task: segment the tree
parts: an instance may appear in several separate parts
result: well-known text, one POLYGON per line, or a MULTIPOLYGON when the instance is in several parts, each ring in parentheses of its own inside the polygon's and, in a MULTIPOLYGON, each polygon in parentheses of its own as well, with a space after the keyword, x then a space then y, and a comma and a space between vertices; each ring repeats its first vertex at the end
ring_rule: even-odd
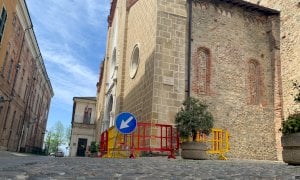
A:
POLYGON ((65 143, 65 132, 63 124, 59 121, 55 124, 54 131, 54 143, 56 150, 57 152, 59 147, 59 146, 65 143))
POLYGON ((46 138, 46 144, 48 152, 49 153, 53 153, 58 151, 59 147, 60 146, 64 144, 65 144, 66 140, 65 135, 65 129, 63 125, 60 121, 57 121, 55 125, 54 126, 54 130, 52 131, 48 131, 46 138))
POLYGON ((66 129, 65 136, 65 140, 67 145, 70 146, 71 134, 71 126, 69 125, 66 129))

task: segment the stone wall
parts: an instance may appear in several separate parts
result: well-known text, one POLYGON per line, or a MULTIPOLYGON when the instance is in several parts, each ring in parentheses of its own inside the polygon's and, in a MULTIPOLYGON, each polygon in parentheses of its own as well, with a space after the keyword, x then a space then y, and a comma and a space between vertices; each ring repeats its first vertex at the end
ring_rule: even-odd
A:
POLYGON ((71 157, 75 157, 77 152, 78 144, 78 142, 79 138, 86 139, 87 139, 87 146, 90 146, 92 141, 95 141, 95 126, 93 125, 88 125, 90 126, 78 124, 75 123, 73 126, 70 143, 70 147, 69 154, 71 157))
POLYGON ((136 117, 138 121, 144 121, 150 122, 152 115, 152 106, 153 84, 154 61, 156 28, 157 27, 156 22, 156 11, 157 9, 156 0, 139 0, 132 6, 128 9, 126 23, 126 35, 124 51, 123 68, 122 77, 124 83, 122 89, 123 93, 122 111, 127 111, 133 113, 136 117), (130 77, 130 73, 133 51, 135 47, 139 47, 139 61, 136 73, 134 77, 130 77))
POLYGON ((273 44, 270 34, 277 28, 272 29, 272 23, 271 18, 262 13, 252 11, 225 3, 210 3, 207 1, 199 1, 193 5, 192 36, 192 70, 191 95, 206 102, 215 119, 215 127, 226 129, 230 132, 230 152, 228 157, 256 159, 266 159, 273 160, 277 159, 275 144, 274 109, 274 54, 272 54, 273 44))
MULTIPOLYGON (((260 0, 259 4, 263 6, 276 9, 280 11, 280 50, 281 68, 282 92, 282 96, 278 96, 275 100, 282 103, 283 109, 283 117, 285 118, 296 110, 300 110, 300 106, 295 104, 294 99, 292 94, 295 94, 295 91, 293 91, 292 82, 296 81, 300 82, 300 73, 299 69, 300 57, 300 30, 300 2, 296 0, 288 0, 290 1, 282 0, 260 0)), ((279 116, 275 121, 276 123, 276 132, 281 126, 281 120, 279 116)), ((277 145, 279 149, 281 148, 280 139, 280 134, 277 134, 277 145)), ((276 114, 280 113, 278 109, 279 108, 275 108, 276 114)), ((247 0, 250 2, 255 3, 258 1, 252 0, 247 0)), ((281 152, 279 152, 279 156, 281 156, 281 152)))
POLYGON ((185 0, 169 1, 171 0, 160 0, 158 3, 156 39, 156 48, 154 68, 154 82, 153 105, 153 123, 174 124, 175 116, 179 109, 185 97, 185 68, 187 53, 187 43, 186 39, 187 35, 187 5, 185 0))
MULTIPOLYGON (((287 1, 283 0, 261 0, 260 5, 276 9, 280 11, 280 55, 282 63, 282 77, 284 109, 284 116, 287 117, 290 113, 294 112, 295 108, 299 108, 299 106, 295 106, 295 104, 293 100, 293 96, 290 94, 296 93, 292 89, 292 82, 296 80, 300 81, 300 72, 298 68, 300 56, 300 30, 299 32, 300 26, 300 2, 296 0, 291 0, 287 1)), ((256 2, 251 0, 247 0, 251 2, 256 2)))

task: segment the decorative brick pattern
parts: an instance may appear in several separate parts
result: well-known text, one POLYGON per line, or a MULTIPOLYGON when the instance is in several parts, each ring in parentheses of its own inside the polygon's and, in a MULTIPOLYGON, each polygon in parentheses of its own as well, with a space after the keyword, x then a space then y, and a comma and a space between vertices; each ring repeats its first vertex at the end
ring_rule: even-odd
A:
POLYGON ((255 60, 250 60, 248 64, 249 66, 249 87, 246 89, 249 89, 250 100, 250 104, 257 105, 259 105, 260 101, 260 92, 261 86, 260 73, 261 75, 259 63, 255 60))
POLYGON ((192 72, 192 90, 195 94, 200 95, 208 94, 209 92, 210 83, 211 63, 211 57, 209 49, 203 47, 199 47, 195 53, 192 59, 192 68, 191 66, 192 72))
MULTIPOLYGON (((239 6, 233 6, 228 2, 210 3, 204 0, 199 0, 193 3, 192 36, 192 87, 191 95, 198 98, 207 103, 215 119, 215 127, 227 129, 231 135, 230 141, 231 147, 228 157, 252 159, 266 159, 273 160, 277 159, 277 154, 275 134, 274 113, 274 65, 271 60, 279 57, 273 54, 273 41, 270 35, 277 30, 279 26, 271 26, 273 23, 268 15, 239 6), (195 70, 197 66, 195 59, 199 58, 199 47, 204 47, 209 50, 210 67, 208 68, 211 72, 210 79, 209 91, 208 95, 200 92, 202 83, 197 85, 200 90, 195 90, 195 79, 202 80, 206 77, 197 74, 202 71, 195 70), (265 20, 265 23, 260 23, 260 19, 265 20), (206 2, 200 5, 197 2, 206 2)), ((207 59, 202 54, 202 59, 207 59)))

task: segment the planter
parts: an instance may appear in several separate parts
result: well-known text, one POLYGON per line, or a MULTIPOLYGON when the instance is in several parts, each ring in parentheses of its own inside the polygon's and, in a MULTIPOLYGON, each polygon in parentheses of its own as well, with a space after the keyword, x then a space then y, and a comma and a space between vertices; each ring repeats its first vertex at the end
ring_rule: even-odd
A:
POLYGON ((90 157, 93 158, 97 157, 98 153, 96 152, 92 152, 91 154, 90 152, 90 157))
POLYGON ((283 161, 291 165, 300 165, 300 133, 292 133, 294 134, 283 135, 281 139, 283 150, 282 154, 283 156, 283 161))
POLYGON ((184 159, 204 160, 208 159, 207 152, 207 145, 205 143, 195 142, 185 142, 181 144, 181 149, 182 149, 181 153, 181 157, 184 159))

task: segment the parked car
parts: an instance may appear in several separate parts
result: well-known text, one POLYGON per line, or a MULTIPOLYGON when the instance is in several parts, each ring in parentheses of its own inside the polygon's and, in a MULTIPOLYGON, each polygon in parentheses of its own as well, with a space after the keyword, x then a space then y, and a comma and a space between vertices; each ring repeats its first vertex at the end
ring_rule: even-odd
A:
POLYGON ((58 151, 55 153, 55 157, 64 157, 64 152, 62 151, 58 151))

